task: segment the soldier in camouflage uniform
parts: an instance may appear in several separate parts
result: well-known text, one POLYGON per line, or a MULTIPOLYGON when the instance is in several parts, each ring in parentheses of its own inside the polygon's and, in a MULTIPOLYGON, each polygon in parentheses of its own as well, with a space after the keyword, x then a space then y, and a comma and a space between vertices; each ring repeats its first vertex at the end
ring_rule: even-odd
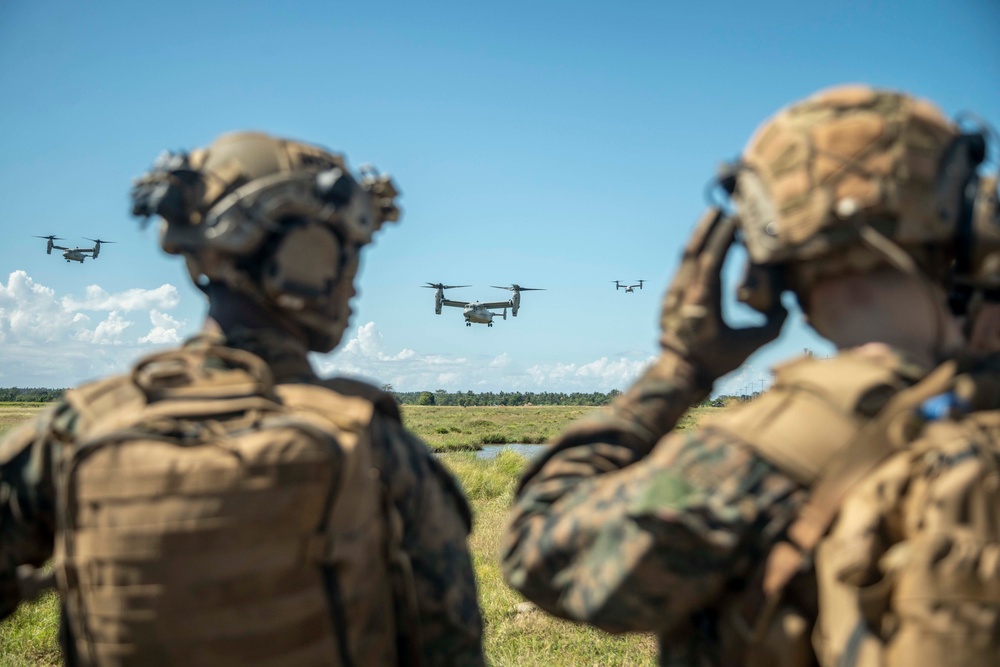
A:
MULTIPOLYGON (((422 442, 403 427, 395 399, 369 385, 344 379, 320 380, 306 357, 310 351, 327 352, 337 345, 347 324, 360 251, 384 221, 398 219, 393 182, 369 170, 356 180, 340 157, 317 147, 252 132, 223 135, 205 150, 163 155, 133 189, 134 214, 162 217, 160 241, 166 252, 183 255, 193 279, 207 294, 210 307, 204 330, 165 362, 157 357, 128 376, 84 386, 0 443, 0 620, 12 613, 40 578, 33 568, 49 560, 67 528, 68 504, 84 516, 72 497, 67 500, 63 475, 75 447, 111 415, 142 411, 147 398, 135 389, 145 376, 169 396, 177 363, 194 359, 194 375, 218 379, 251 366, 269 389, 267 407, 285 387, 305 387, 305 395, 324 399, 322 405, 304 405, 311 424, 331 415, 314 414, 328 404, 349 406, 353 416, 340 420, 340 442, 367 443, 371 454, 354 483, 376 487, 372 518, 362 516, 359 501, 343 486, 352 483, 345 470, 321 471, 341 480, 341 492, 326 515, 356 521, 345 539, 363 546, 350 558, 328 545, 340 566, 323 568, 329 598, 313 625, 282 625, 282 618, 254 617, 249 608, 274 591, 264 587, 271 570, 257 572, 253 581, 171 567, 171 556, 147 559, 144 585, 170 586, 169 577, 202 577, 197 589, 191 581, 158 613, 172 616, 169 625, 126 613, 130 607, 153 603, 124 588, 106 587, 88 598, 86 586, 106 585, 95 572, 112 566, 93 556, 90 571, 74 569, 57 546, 56 569, 63 606, 63 647, 68 663, 133 664, 378 664, 483 665, 481 621, 473 570, 466 542, 472 519, 463 493, 422 442), (227 601, 239 621, 229 628, 204 621, 185 634, 205 632, 203 646, 189 636, 170 636, 170 630, 217 604, 216 619, 222 619, 227 601), (369 579, 387 557, 393 561, 388 605, 356 599, 375 590, 369 579), (125 609, 124 621, 111 623, 111 609, 125 609), (90 618, 81 620, 83 605, 68 605, 82 595, 90 618), (373 528, 383 517, 389 525, 379 534, 373 528), (169 572, 168 581, 155 581, 156 572, 169 572), (363 619, 354 614, 361 608, 373 612, 363 619), (177 645, 188 653, 171 653, 177 645)), ((280 524, 271 535, 249 535, 248 547, 231 547, 222 570, 270 567, 264 560, 240 564, 240 557, 257 542, 279 540, 280 524)), ((121 583, 137 576, 139 555, 113 563, 121 583)), ((158 502, 202 502, 152 493, 137 506, 155 508, 158 502)), ((125 494, 127 472, 116 482, 112 465, 108 494, 125 494)), ((112 532, 96 549, 114 550, 112 532)), ((274 507, 296 488, 276 491, 274 507)), ((286 601, 299 614, 304 597, 286 601)), ((288 524, 307 510, 291 507, 288 524)), ((224 551, 227 538, 204 544, 224 551)), ((296 571, 283 573, 286 583, 300 577, 296 571)), ((204 502, 213 512, 222 502, 204 502)), ((184 551, 186 560, 200 555, 184 551)))
MULTIPOLYGON (((643 631, 658 634, 662 665, 814 665, 809 638, 817 607, 807 559, 798 569, 788 595, 797 614, 767 614, 774 622, 762 628, 766 563, 779 544, 797 547, 788 530, 809 498, 810 485, 894 395, 916 383, 965 344, 960 321, 948 306, 949 271, 961 250, 962 200, 983 153, 931 104, 900 93, 855 86, 830 89, 785 109, 758 129, 738 163, 719 182, 732 195, 733 215, 711 209, 698 224, 662 306, 662 354, 639 379, 609 407, 575 423, 524 473, 513 506, 501 558, 507 582, 547 612, 614 632, 643 631), (777 336, 786 315, 778 296, 784 290, 792 290, 812 326, 841 349, 835 359, 801 359, 778 367, 773 388, 755 401, 684 432, 674 430, 682 413, 708 396, 716 379, 738 367, 755 349, 777 336), (738 230, 747 248, 750 266, 739 297, 767 316, 762 326, 732 330, 721 317, 719 271, 738 230)), ((995 181, 991 219, 995 227, 995 181)))

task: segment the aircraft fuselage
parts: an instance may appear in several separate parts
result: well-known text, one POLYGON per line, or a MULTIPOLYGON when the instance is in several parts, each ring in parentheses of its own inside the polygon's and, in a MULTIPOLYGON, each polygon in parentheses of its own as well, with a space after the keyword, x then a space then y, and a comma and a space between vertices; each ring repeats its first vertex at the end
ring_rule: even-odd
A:
POLYGON ((496 314, 483 305, 478 303, 470 303, 465 306, 463 310, 464 316, 467 323, 477 323, 491 325, 493 318, 496 314))
MULTIPOLYGON (((90 255, 84 253, 76 250, 69 250, 71 251, 64 252, 63 255, 66 261, 76 261, 82 263, 84 262, 84 259, 90 255)), ((87 252, 90 252, 88 248, 87 252)))

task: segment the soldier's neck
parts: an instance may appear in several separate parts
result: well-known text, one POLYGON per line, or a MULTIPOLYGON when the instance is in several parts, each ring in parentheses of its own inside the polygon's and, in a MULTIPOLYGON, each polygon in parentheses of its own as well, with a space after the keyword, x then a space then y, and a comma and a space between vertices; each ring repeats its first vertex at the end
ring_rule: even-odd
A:
POLYGON ((284 323, 272 313, 259 306, 250 298, 226 289, 216 289, 210 292, 210 309, 202 329, 204 333, 224 336, 228 345, 248 351, 262 358, 271 368, 277 382, 282 383, 315 381, 316 376, 308 360, 308 348, 303 335, 284 323))
POLYGON ((819 333, 842 349, 855 347, 874 342, 887 344, 906 353, 911 359, 928 366, 933 366, 956 353, 963 343, 958 321, 948 312, 943 290, 918 278, 891 271, 873 273, 830 280, 815 286, 811 292, 809 322, 819 333))

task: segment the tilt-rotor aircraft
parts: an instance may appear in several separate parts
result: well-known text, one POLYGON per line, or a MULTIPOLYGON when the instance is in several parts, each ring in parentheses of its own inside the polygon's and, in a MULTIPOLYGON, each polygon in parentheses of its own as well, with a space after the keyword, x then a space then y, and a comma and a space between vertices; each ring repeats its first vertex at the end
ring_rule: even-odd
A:
POLYGON ((445 285, 441 283, 427 283, 422 287, 436 289, 435 302, 435 314, 441 314, 442 306, 462 307, 466 326, 470 326, 474 323, 480 323, 492 328, 494 316, 502 316, 506 321, 506 312, 509 307, 513 316, 517 316, 520 305, 520 291, 540 291, 545 288, 527 288, 514 284, 508 287, 492 286, 499 289, 503 289, 513 292, 512 298, 507 301, 485 302, 472 302, 458 301, 445 298, 444 290, 466 287, 470 285, 445 285), (503 308, 502 313, 493 312, 493 308, 503 308))
POLYGON ((56 245, 54 241, 63 239, 54 235, 47 236, 33 236, 37 238, 47 239, 46 253, 51 254, 52 250, 55 249, 63 251, 63 257, 68 262, 75 261, 82 264, 88 256, 96 260, 100 253, 101 245, 116 242, 97 239, 91 239, 84 237, 86 240, 91 241, 95 244, 92 248, 87 247, 83 248, 79 247, 70 248, 56 245))
POLYGON ((634 293, 635 288, 639 288, 641 290, 645 281, 644 279, 640 279, 637 284, 624 284, 617 280, 613 281, 616 286, 616 291, 620 289, 624 289, 626 293, 634 293))

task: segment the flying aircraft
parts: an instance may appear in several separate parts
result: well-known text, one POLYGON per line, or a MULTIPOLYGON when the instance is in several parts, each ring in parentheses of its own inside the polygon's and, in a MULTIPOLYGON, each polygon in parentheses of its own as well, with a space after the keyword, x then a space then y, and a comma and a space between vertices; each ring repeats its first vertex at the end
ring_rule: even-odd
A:
POLYGON ((427 283, 422 287, 436 289, 435 302, 435 314, 441 314, 442 306, 462 307, 466 326, 471 326, 472 322, 485 324, 489 327, 494 326, 492 321, 495 316, 502 316, 505 321, 508 307, 512 310, 512 315, 516 317, 520 306, 520 291, 537 291, 545 288, 527 288, 514 284, 508 287, 493 286, 491 287, 512 291, 513 295, 508 301, 482 302, 471 302, 450 300, 444 297, 444 290, 465 287, 470 285, 445 285, 441 283, 427 283), (503 308, 502 313, 493 312, 492 308, 503 308))
POLYGON ((623 284, 617 280, 613 281, 616 286, 616 291, 619 289, 624 289, 626 293, 633 293, 635 288, 643 289, 642 288, 645 281, 644 279, 640 279, 637 284, 627 285, 629 284, 623 284))
POLYGON ((101 245, 116 242, 97 239, 84 238, 95 243, 94 248, 84 248, 76 247, 72 248, 55 245, 54 241, 63 239, 54 235, 48 236, 33 236, 36 238, 42 238, 47 240, 46 253, 50 255, 53 249, 64 251, 63 256, 67 262, 76 261, 82 264, 88 256, 96 260, 100 253, 101 245))

